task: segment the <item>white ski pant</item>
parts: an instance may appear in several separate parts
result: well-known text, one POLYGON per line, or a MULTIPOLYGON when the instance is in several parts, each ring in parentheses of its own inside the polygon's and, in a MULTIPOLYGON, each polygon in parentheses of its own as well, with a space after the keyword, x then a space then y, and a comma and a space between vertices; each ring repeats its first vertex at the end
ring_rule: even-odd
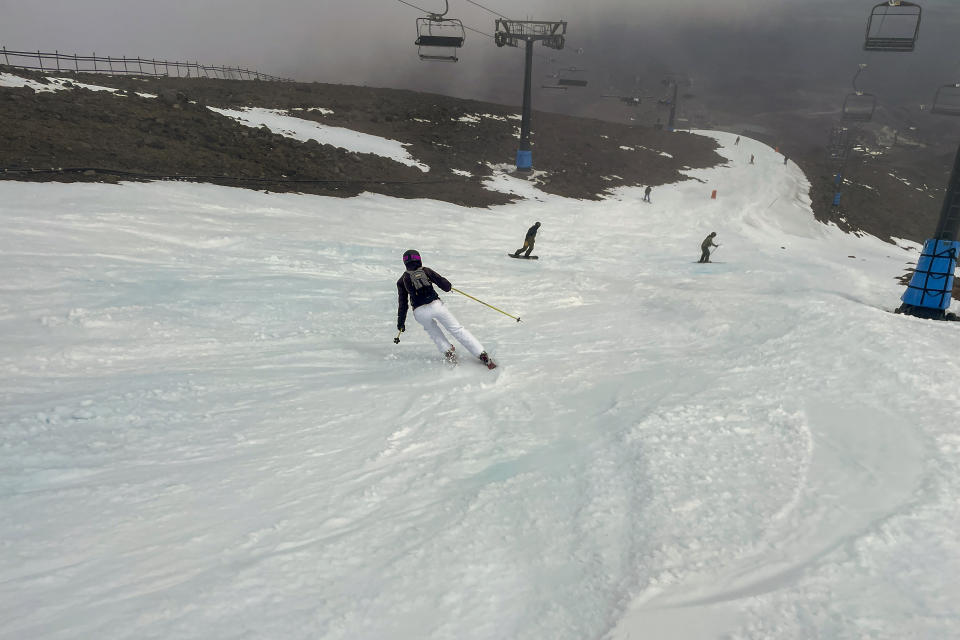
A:
POLYGON ((440 329, 441 325, 474 356, 478 356, 485 350, 477 339, 466 329, 465 329, 439 299, 428 304, 420 306, 413 310, 414 317, 424 328, 443 355, 453 346, 440 329))

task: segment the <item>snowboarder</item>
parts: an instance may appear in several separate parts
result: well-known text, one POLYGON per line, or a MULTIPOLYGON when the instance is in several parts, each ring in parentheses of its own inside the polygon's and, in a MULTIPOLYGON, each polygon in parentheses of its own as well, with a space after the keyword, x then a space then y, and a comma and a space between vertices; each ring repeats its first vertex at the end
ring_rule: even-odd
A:
POLYGON ((716 232, 711 232, 704 240, 701 245, 702 254, 698 262, 701 263, 706 263, 710 262, 710 247, 719 247, 720 245, 714 243, 713 240, 716 236, 716 232))
POLYGON ((646 202, 650 203, 651 202, 650 195, 652 190, 652 186, 647 186, 645 189, 643 200, 646 202))
POLYGON ((433 286, 435 284, 448 293, 452 287, 450 282, 432 269, 423 267, 419 252, 411 249, 404 252, 403 259, 406 270, 397 282, 397 287, 399 300, 397 330, 404 333, 409 298, 414 317, 424 328, 448 362, 456 363, 455 349, 440 328, 440 324, 471 353, 491 369, 496 366, 477 339, 461 325, 440 299, 433 286))
POLYGON ((520 253, 526 250, 524 257, 529 257, 534 248, 536 235, 541 224, 538 220, 533 226, 528 229, 524 241, 523 247, 515 251, 513 255, 515 257, 519 257, 520 253))

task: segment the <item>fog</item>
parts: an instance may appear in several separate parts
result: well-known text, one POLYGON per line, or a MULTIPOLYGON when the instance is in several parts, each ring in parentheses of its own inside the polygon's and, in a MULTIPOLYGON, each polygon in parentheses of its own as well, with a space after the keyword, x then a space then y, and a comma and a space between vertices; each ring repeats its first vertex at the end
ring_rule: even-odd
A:
MULTIPOLYGON (((127 55, 243 66, 299 80, 405 88, 508 103, 520 101, 523 56, 518 49, 496 47, 488 35, 494 31, 495 11, 507 14, 513 19, 568 20, 567 48, 560 52, 537 47, 536 82, 563 66, 586 67, 590 88, 557 97, 538 90, 536 107, 575 111, 598 100, 601 93, 659 95, 664 73, 681 74, 694 82, 690 92, 702 100, 762 102, 747 109, 784 108, 801 96, 835 95, 840 102, 860 61, 869 64, 859 84, 890 104, 928 104, 937 85, 960 81, 960 49, 956 35, 960 22, 960 5, 953 0, 925 1, 919 46, 912 55, 862 52, 863 32, 873 1, 793 0, 594 0, 585 3, 568 0, 478 0, 487 10, 465 0, 450 0, 449 16, 461 19, 470 29, 457 64, 420 62, 415 48, 417 10, 396 0, 307 1, 303 0, 210 0, 200 3, 175 0, 165 3, 50 0, 39 4, 1 0, 0 44, 12 49, 127 55)), ((409 0, 424 10, 443 11, 442 0, 409 0)))

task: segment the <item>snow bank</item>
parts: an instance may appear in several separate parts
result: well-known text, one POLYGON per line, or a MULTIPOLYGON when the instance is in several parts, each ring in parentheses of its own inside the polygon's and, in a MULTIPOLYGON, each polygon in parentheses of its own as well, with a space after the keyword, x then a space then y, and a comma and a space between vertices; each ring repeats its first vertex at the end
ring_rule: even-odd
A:
POLYGON ((290 116, 284 111, 259 108, 246 108, 242 110, 234 110, 209 107, 214 112, 234 119, 249 127, 267 126, 273 132, 301 141, 313 140, 359 153, 369 153, 385 157, 408 166, 415 166, 425 173, 430 170, 429 166, 416 161, 404 147, 409 146, 404 143, 338 127, 334 127, 290 116))
MULTIPOLYGON (((116 94, 120 91, 114 88, 77 82, 68 78, 54 77, 46 77, 47 82, 45 83, 7 73, 0 73, 0 87, 29 87, 38 92, 55 92, 80 88, 95 91, 103 91, 116 94)), ((146 98, 156 98, 157 96, 153 94, 137 92, 136 95, 146 98)))

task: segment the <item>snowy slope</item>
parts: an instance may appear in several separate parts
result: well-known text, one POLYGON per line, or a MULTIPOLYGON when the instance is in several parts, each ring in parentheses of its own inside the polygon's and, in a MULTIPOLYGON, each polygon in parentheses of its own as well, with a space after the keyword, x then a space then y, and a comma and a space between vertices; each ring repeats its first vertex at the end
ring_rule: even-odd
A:
POLYGON ((814 223, 802 173, 772 150, 746 139, 725 149, 729 166, 692 173, 698 179, 653 189, 653 204, 641 204, 642 189, 623 189, 603 202, 572 201, 539 193, 527 183, 502 175, 489 186, 528 195, 523 202, 487 210, 369 195, 347 200, 181 184, 0 184, 0 631, 0 638, 568 639, 603 638, 944 638, 960 636, 960 440, 954 424, 960 338, 955 326, 890 315, 902 289, 894 279, 917 253, 814 223), (411 317, 400 344, 393 345, 400 254, 412 247, 459 288, 523 318, 520 324, 456 294, 443 300, 503 365, 492 372, 470 361, 449 369, 411 317), (534 263, 507 258, 534 220, 543 222, 534 263), (701 239, 717 230, 717 264, 696 265, 701 239))

